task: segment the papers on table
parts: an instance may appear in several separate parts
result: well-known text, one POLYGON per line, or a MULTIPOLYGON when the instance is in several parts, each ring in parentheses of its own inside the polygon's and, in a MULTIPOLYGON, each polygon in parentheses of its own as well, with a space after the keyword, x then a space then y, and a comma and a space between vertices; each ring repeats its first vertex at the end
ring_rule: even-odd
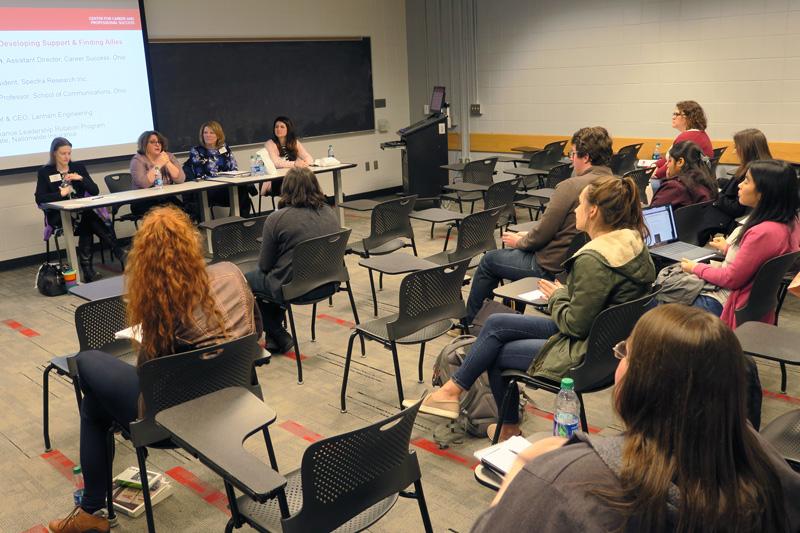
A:
POLYGON ((248 171, 238 170, 219 172, 216 176, 225 177, 242 177, 249 176, 252 174, 248 171))
POLYGON ((326 158, 315 159, 313 163, 315 167, 316 166, 322 167, 339 165, 342 163, 334 157, 324 157, 326 158))
POLYGON ((652 159, 648 160, 644 159, 640 159, 639 161, 638 159, 638 167, 643 168, 648 168, 653 166, 656 164, 656 160, 652 160, 652 159))
POLYGON ((540 302, 546 299, 542 291, 537 289, 527 292, 518 295, 518 298, 530 302, 540 302))
POLYGON ((510 470, 518 455, 520 453, 531 445, 531 442, 521 436, 515 436, 505 441, 474 452, 474 456, 483 464, 495 472, 503 476, 510 470))
POLYGON ((137 325, 124 329, 115 333, 115 339, 129 339, 141 343, 142 339, 141 332, 141 325, 137 325))

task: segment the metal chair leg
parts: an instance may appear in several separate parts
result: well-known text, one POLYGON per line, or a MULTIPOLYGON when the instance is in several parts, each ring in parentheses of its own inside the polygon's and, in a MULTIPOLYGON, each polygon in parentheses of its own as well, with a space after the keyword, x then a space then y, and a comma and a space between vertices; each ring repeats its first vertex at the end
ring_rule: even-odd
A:
POLYGON ((499 438, 504 422, 504 415, 508 410, 511 400, 511 396, 512 387, 517 387, 516 380, 512 379, 509 382, 506 392, 504 396, 501 408, 498 414, 498 421, 496 426, 495 433, 492 439, 492 444, 498 444, 499 438))
POLYGON ((579 412, 580 418, 581 430, 587 434, 589 430, 588 423, 586 417, 584 405, 581 393, 576 393, 577 397, 579 401, 580 409, 580 414, 579 412))
POLYGON ((298 376, 298 383, 299 385, 303 384, 302 365, 301 359, 301 355, 298 338, 296 333, 295 322, 293 318, 292 308, 290 304, 287 307, 287 312, 293 340, 294 344, 295 352, 295 358, 297 366, 298 376))
POLYGON ((413 252, 414 256, 418 256, 415 240, 412 233, 411 241, 411 245, 413 252))
POLYGON ((277 462, 271 438, 269 434, 268 427, 265 426, 262 430, 270 462, 272 468, 277 472, 279 471, 277 462))
POLYGON ((56 367, 52 364, 49 364, 45 369, 43 373, 43 432, 45 452, 48 452, 52 450, 49 434, 49 373, 56 367))
POLYGON ((370 286, 372 295, 373 303, 374 316, 378 317, 378 310, 376 293, 375 289, 374 278, 372 269, 368 269, 370 281, 370 286))
POLYGON ((379 290, 383 291, 383 272, 380 272, 379 275, 379 290))
POLYGON ((359 334, 354 329, 349 338, 346 356, 340 395, 340 409, 342 413, 347 413, 346 404, 346 391, 352 353, 352 349, 355 336, 359 334))
MULTIPOLYGON (((349 279, 346 283, 346 290, 348 294, 349 299, 354 318, 355 323, 357 326, 360 322, 357 311, 349 279)), ((361 350, 362 357, 366 357, 365 346, 365 342, 363 336, 359 335, 361 350)))
POLYGON ((418 383, 423 384, 423 368, 424 360, 425 346, 426 342, 422 342, 420 345, 419 359, 418 364, 418 383))
POLYGON ((425 533, 433 533, 433 530, 423 490, 421 480, 417 479, 414 483, 416 498, 417 499, 424 527, 425 533))
POLYGON ((787 371, 785 363, 781 362, 780 364, 781 376, 781 393, 784 394, 786 393, 787 383, 787 371))
POLYGON ((144 501, 148 530, 149 533, 155 533, 154 519, 153 514, 152 505, 146 467, 146 463, 145 448, 136 448, 136 452, 140 471, 140 478, 142 481, 142 493, 144 501))
POLYGON ((231 514, 231 518, 226 525, 225 531, 227 532, 231 531, 234 527, 239 528, 242 524, 241 518, 236 501, 236 496, 232 485, 226 480, 224 480, 224 484, 231 514))
POLYGON ((400 407, 402 410, 403 406, 402 405, 404 398, 401 375, 400 371, 399 360, 396 343, 393 340, 390 344, 390 348, 392 353, 395 375, 400 407))
POLYGON ((316 340, 315 336, 316 314, 317 302, 312 305, 311 329, 311 342, 315 342, 316 340))

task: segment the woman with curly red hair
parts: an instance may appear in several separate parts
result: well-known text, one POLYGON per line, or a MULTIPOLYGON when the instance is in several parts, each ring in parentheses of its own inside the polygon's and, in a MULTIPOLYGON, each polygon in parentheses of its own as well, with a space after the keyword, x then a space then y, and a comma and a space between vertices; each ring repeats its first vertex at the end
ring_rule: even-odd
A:
MULTIPOLYGON (((206 267, 202 251, 200 235, 184 212, 172 205, 153 209, 145 217, 134 238, 125 273, 127 291, 127 312, 130 325, 140 325, 141 339, 137 366, 157 357, 209 346, 256 332, 253 296, 240 270, 231 263, 223 262, 206 267)), ((139 385, 137 369, 104 352, 87 350, 76 357, 83 398, 81 405, 80 456, 85 483, 85 491, 80 505, 67 517, 48 524, 52 532, 109 531, 109 520, 92 514, 105 507, 109 461, 106 455, 106 432, 114 421, 126 428, 139 416, 139 385)))

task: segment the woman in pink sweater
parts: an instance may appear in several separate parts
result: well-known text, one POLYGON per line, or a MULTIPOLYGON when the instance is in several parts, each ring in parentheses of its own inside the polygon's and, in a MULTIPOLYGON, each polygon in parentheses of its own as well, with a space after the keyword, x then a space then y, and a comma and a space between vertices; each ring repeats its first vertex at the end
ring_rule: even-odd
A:
MULTIPOLYGON (((776 160, 760 160, 752 163, 744 179, 739 186, 738 197, 741 204, 753 209, 747 221, 738 233, 734 232, 729 240, 719 237, 711 241, 711 246, 725 253, 725 260, 720 267, 697 263, 685 259, 680 263, 683 269, 718 287, 717 291, 704 293, 697 297, 693 305, 704 308, 718 315, 732 328, 736 327, 735 311, 747 304, 756 273, 765 262, 775 257, 800 250, 800 225, 798 221, 798 209, 800 205, 797 176, 793 168, 785 162, 776 160)), ((774 310, 760 320, 770 324, 774 319, 774 310)))
MULTIPOLYGON (((707 119, 701 106, 696 101, 681 101, 676 104, 675 109, 672 114, 672 127, 680 131, 679 135, 673 140, 673 146, 682 141, 691 141, 698 145, 706 156, 710 158, 713 157, 713 148, 710 139, 705 131, 707 126, 707 119)), ((664 178, 667 173, 666 166, 667 162, 665 157, 656 161, 657 168, 652 178, 659 179, 664 178)))
MULTIPOLYGON (((278 116, 274 121, 272 138, 266 141, 265 146, 274 165, 279 169, 283 168, 304 167, 310 166, 314 162, 312 157, 297 138, 293 122, 287 116, 278 116)), ((280 195, 280 187, 282 179, 264 182, 261 191, 261 195, 268 195, 271 190, 274 195, 280 195)))

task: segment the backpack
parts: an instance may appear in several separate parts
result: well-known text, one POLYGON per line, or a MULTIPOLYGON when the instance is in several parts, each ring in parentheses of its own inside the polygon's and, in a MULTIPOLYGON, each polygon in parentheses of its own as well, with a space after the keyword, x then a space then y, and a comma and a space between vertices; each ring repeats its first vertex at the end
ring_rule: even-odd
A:
MULTIPOLYGON (((460 412, 459 420, 469 434, 478 437, 486 437, 488 425, 497 423, 498 409, 490 387, 487 374, 484 372, 467 392, 463 396, 460 403, 460 412)), ((446 346, 442 350, 434 363, 432 381, 433 386, 442 386, 463 362, 476 337, 471 335, 461 335, 453 340, 446 346)))
POLYGON ((37 272, 35 285, 41 294, 48 296, 59 296, 67 293, 65 282, 63 277, 61 264, 45 262, 40 267, 37 272))

